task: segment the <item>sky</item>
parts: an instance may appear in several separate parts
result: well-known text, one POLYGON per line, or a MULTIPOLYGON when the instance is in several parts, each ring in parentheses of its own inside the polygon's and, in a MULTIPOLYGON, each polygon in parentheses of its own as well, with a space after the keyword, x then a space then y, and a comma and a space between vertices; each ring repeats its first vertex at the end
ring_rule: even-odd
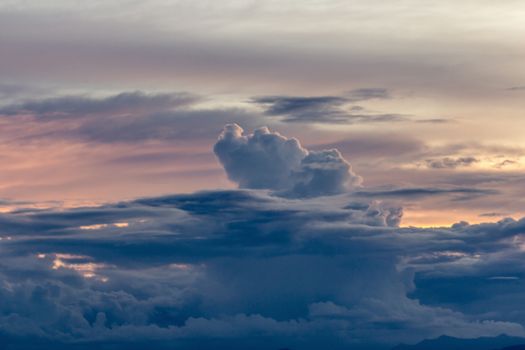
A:
POLYGON ((522 1, 338 0, 112 0, 106 1, 0 0, 0 252, 6 259, 0 263, 0 338, 22 349, 32 342, 43 348, 101 345, 130 348, 129 336, 138 348, 153 341, 156 346, 252 348, 330 348, 382 349, 446 335, 463 338, 500 335, 525 337, 525 315, 516 306, 523 302, 525 187, 525 104, 525 5, 522 1))
POLYGON ((42 202, 59 201, 68 206, 207 189, 234 188, 210 150, 224 123, 236 122, 248 131, 264 125, 296 138, 311 148, 337 148, 364 178, 363 186, 398 188, 473 188, 498 192, 472 201, 457 201, 455 196, 405 201, 404 225, 440 226, 466 219, 470 222, 482 222, 491 213, 494 219, 522 215, 523 131, 522 118, 525 77, 523 67, 524 5, 519 1, 399 1, 393 4, 385 1, 121 1, 5 1, 0 1, 0 44, 2 48, 0 97, 3 133, 0 142, 4 163, 0 193, 1 198, 42 202))

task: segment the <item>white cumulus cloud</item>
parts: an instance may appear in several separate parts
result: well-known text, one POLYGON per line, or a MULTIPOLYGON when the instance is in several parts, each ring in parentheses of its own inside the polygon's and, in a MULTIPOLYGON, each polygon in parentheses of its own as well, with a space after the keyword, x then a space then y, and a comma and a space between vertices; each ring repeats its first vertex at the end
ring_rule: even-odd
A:
POLYGON ((240 188, 267 189, 273 190, 281 195, 289 197, 309 197, 340 194, 348 191, 361 183, 362 179, 352 171, 351 165, 346 161, 338 150, 334 149, 315 151, 310 151, 303 147, 297 139, 283 136, 276 132, 272 132, 266 127, 257 129, 251 134, 244 134, 244 130, 237 124, 228 124, 224 128, 217 142, 214 147, 214 151, 225 170, 230 180, 238 183, 240 188))

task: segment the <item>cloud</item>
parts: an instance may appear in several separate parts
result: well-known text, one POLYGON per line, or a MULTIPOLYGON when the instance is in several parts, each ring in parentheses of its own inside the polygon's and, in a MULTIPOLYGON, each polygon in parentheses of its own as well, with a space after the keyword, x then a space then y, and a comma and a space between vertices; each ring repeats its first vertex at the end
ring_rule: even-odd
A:
POLYGON ((500 217, 508 215, 508 214, 503 213, 499 212, 489 212, 487 213, 482 213, 478 215, 481 217, 500 217))
POLYGON ((29 96, 39 95, 49 92, 45 89, 40 87, 32 86, 17 84, 12 84, 0 83, 0 100, 10 100, 14 98, 17 98, 29 96))
POLYGON ((388 113, 382 114, 360 114, 348 113, 337 111, 333 111, 327 114, 327 111, 323 111, 319 114, 315 111, 311 111, 298 115, 285 117, 282 121, 289 123, 322 123, 345 124, 361 124, 372 123, 395 122, 408 121, 407 117, 401 114, 388 113))
POLYGON ((391 97, 389 91, 384 88, 361 88, 352 90, 345 94, 348 101, 355 102, 363 101, 373 99, 387 99, 391 97))
POLYGON ((0 108, 0 115, 2 114, 11 116, 16 115, 33 115, 38 118, 59 118, 82 117, 96 115, 120 115, 144 113, 151 113, 193 104, 199 101, 199 97, 185 93, 173 94, 148 94, 138 91, 133 92, 126 92, 104 98, 96 98, 84 96, 67 96, 51 98, 40 100, 31 100, 18 104, 8 105, 0 108))
POLYGON ((22 141, 41 139, 67 139, 105 143, 131 143, 139 141, 159 140, 163 141, 170 140, 174 141, 193 140, 201 138, 211 139, 224 124, 230 122, 241 122, 250 126, 254 125, 254 117, 241 109, 212 109, 200 108, 201 97, 187 93, 147 93, 135 91, 104 97, 93 97, 82 95, 73 95, 50 98, 29 100, 0 107, 0 114, 14 130, 13 136, 22 141), (36 127, 24 127, 21 131, 19 125, 29 126, 34 124, 36 127))
POLYGON ((505 159, 495 166, 497 168, 501 168, 512 165, 518 164, 518 162, 513 160, 507 159, 505 159))
POLYGON ((349 102, 346 98, 335 96, 305 97, 283 96, 265 96, 265 97, 252 98, 252 102, 265 108, 264 113, 268 116, 275 116, 280 117, 282 121, 291 123, 295 122, 310 123, 345 123, 349 122, 348 114, 344 111, 343 106, 349 102))
POLYGON ((328 123, 343 124, 366 123, 389 122, 397 122, 409 120, 407 116, 401 114, 389 113, 380 114, 376 113, 367 113, 363 107, 359 106, 346 107, 351 103, 373 99, 380 99, 389 98, 388 90, 379 88, 372 88, 370 89, 359 89, 353 90, 342 96, 316 96, 310 97, 288 96, 267 96, 252 98, 251 102, 264 108, 265 115, 280 117, 282 122, 293 123, 328 123))
POLYGON ((458 167, 467 167, 475 163, 479 162, 479 159, 472 157, 464 157, 454 158, 447 157, 439 159, 430 159, 426 160, 427 167, 434 169, 454 169, 458 167))
POLYGON ((488 189, 466 188, 395 188, 397 189, 377 190, 363 190, 354 192, 355 195, 366 197, 395 197, 404 198, 428 196, 455 194, 470 196, 491 195, 499 193, 494 190, 488 189))
POLYGON ((360 184, 361 178, 352 172, 351 166, 336 149, 316 151, 310 151, 302 147, 297 139, 291 138, 289 139, 275 132, 270 132, 268 128, 260 128, 255 130, 253 134, 244 135, 244 130, 236 124, 228 124, 224 129, 214 147, 214 151, 225 170, 230 180, 238 183, 240 188, 269 189, 275 191, 285 196, 296 197, 305 197, 331 195, 343 193, 360 184))
POLYGON ((183 349, 206 348, 259 349, 276 348, 387 349, 400 342, 414 342, 444 334, 463 337, 495 336, 501 333, 524 337, 525 312, 521 311, 524 267, 523 232, 525 221, 508 219, 493 224, 465 225, 437 229, 399 228, 387 218, 400 213, 379 204, 357 200, 351 196, 317 197, 301 200, 270 196, 265 191, 233 190, 204 192, 144 199, 97 207, 62 210, 31 210, 0 215, 2 228, 0 276, 0 340, 14 349, 79 348, 98 346, 121 349, 148 347, 162 349, 174 346, 183 349), (520 279, 504 280, 489 277, 514 276, 520 279), (467 299, 450 297, 465 294, 467 299))
POLYGON ((348 99, 343 97, 333 96, 307 97, 277 96, 266 96, 262 97, 253 98, 251 102, 268 107, 264 112, 269 115, 279 115, 303 112, 307 112, 312 109, 318 111, 323 110, 329 114, 334 113, 335 111, 334 107, 338 107, 347 103, 348 99))
POLYGON ((132 142, 153 140, 181 142, 183 141, 208 140, 215 136, 224 124, 230 122, 240 122, 250 125, 254 125, 252 116, 244 111, 235 109, 187 109, 183 108, 172 111, 161 112, 145 115, 139 114, 122 118, 118 117, 90 119, 80 124, 75 130, 63 132, 62 136, 79 139, 86 139, 91 141, 104 143, 121 142, 132 142))
POLYGON ((441 118, 432 118, 430 119, 421 119, 414 121, 417 123, 438 124, 444 124, 449 123, 454 121, 453 119, 441 118))

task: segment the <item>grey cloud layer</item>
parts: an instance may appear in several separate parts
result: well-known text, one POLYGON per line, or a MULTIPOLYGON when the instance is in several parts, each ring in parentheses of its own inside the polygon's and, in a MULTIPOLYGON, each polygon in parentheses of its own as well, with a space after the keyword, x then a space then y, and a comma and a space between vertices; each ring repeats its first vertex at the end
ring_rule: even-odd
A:
MULTIPOLYGON (((508 50, 519 41, 521 30, 518 21, 505 21, 488 28, 484 25, 492 8, 490 2, 457 4, 445 1, 422 10, 420 1, 408 1, 400 12, 395 5, 360 0, 353 3, 335 2, 303 3, 291 0, 279 5, 274 1, 264 1, 257 5, 235 1, 223 2, 220 6, 195 4, 188 1, 138 3, 126 1, 110 1, 73 9, 69 3, 49 1, 54 7, 31 3, 1 7, 0 11, 2 31, 6 34, 1 38, 5 52, 0 67, 0 74, 16 79, 65 81, 75 84, 94 81, 102 86, 108 82, 122 81, 130 87, 145 82, 172 85, 175 80, 205 89, 211 85, 218 89, 230 86, 233 80, 241 89, 263 86, 262 91, 268 91, 267 87, 283 86, 284 93, 302 88, 302 94, 334 88, 344 89, 349 81, 365 86, 376 86, 377 82, 412 89, 432 90, 454 95, 468 87, 472 91, 479 92, 479 77, 482 71, 489 71, 493 61, 479 53, 487 52, 502 42, 509 42, 508 50), (396 33, 399 28, 410 28, 421 34, 409 39, 396 33), (480 42, 474 38, 471 26, 476 27, 486 40, 480 42), (439 39, 445 29, 451 41, 444 43, 439 39), (61 17, 63 25, 59 29, 55 25, 57 15, 61 17), (463 65, 467 58, 472 64, 463 65), (268 20, 275 24, 268 27, 268 20)), ((498 6, 511 17, 521 15, 521 8, 510 2, 498 6)), ((498 77, 503 86, 511 86, 521 80, 518 75, 498 77)), ((509 70, 518 67, 519 60, 510 55, 501 55, 509 70)))
POLYGON ((243 348, 362 349, 387 348, 400 342, 413 342, 443 334, 465 337, 494 336, 503 333, 525 337, 525 315, 518 306, 523 304, 524 250, 525 222, 509 219, 493 224, 474 225, 458 224, 451 228, 431 229, 404 229, 389 225, 395 210, 341 196, 302 200, 291 200, 269 196, 263 192, 240 190, 208 192, 145 199, 100 207, 57 211, 23 211, 0 215, 2 228, 0 276, 3 282, 0 288, 0 340, 16 349, 77 348, 99 345, 122 349, 145 346, 162 349, 171 345, 182 349, 243 348), (468 300, 450 298, 456 295, 468 294, 468 300))

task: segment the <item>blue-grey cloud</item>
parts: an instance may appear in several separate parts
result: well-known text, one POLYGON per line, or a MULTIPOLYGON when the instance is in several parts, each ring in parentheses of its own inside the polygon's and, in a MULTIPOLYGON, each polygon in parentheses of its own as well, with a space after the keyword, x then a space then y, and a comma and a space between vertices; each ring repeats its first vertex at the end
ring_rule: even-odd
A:
POLYGON ((67 96, 51 98, 40 100, 31 100, 16 104, 0 107, 0 114, 9 115, 21 115, 28 114, 36 116, 38 118, 59 118, 82 117, 101 114, 110 115, 123 115, 141 113, 151 113, 193 104, 199 101, 199 97, 185 93, 173 94, 164 93, 160 94, 148 94, 138 91, 133 92, 126 92, 104 98, 96 98, 85 96, 67 96))
POLYGON ((213 138, 225 123, 237 122, 249 125, 255 125, 252 116, 244 111, 235 109, 197 109, 191 110, 182 108, 174 111, 169 111, 143 115, 139 114, 125 117, 112 116, 108 118, 101 118, 89 119, 82 123, 76 128, 70 131, 60 132, 61 136, 79 139, 86 139, 91 141, 104 143, 119 142, 131 142, 153 140, 173 141, 208 140, 213 138))
POLYGON ((508 214, 503 213, 499 212, 489 212, 487 213, 482 213, 478 215, 481 217, 500 217, 508 215, 508 214))
POLYGON ((371 88, 369 89, 359 89, 353 90, 342 96, 315 96, 311 97, 289 96, 265 96, 253 98, 252 102, 264 108, 264 113, 268 116, 275 117, 279 117, 281 121, 291 123, 342 123, 347 124, 362 123, 395 122, 410 120, 407 116, 401 114, 389 113, 365 113, 366 111, 362 106, 348 106, 353 103, 373 99, 382 99, 389 98, 389 94, 386 89, 378 88, 371 88))
POLYGON ((350 91, 345 94, 345 96, 348 101, 355 102, 363 101, 373 99, 386 99, 391 98, 390 93, 387 89, 383 88, 362 88, 356 89, 350 91))
POLYGON ((210 348, 255 349, 280 348, 387 349, 400 342, 414 342, 444 334, 464 337, 495 336, 502 333, 524 337, 525 313, 518 307, 522 302, 523 250, 525 221, 508 219, 492 224, 472 225, 464 224, 438 229, 400 228, 387 221, 397 210, 347 197, 328 197, 297 200, 270 196, 263 191, 236 190, 207 192, 144 199, 99 207, 64 210, 38 210, 1 214, 0 313, 0 340, 14 349, 83 348, 94 346, 121 349, 148 347, 162 349, 175 346, 182 349, 210 348), (521 279, 497 280, 496 276, 517 276, 521 279), (467 300, 453 297, 468 294, 467 300))
POLYGON ((37 128, 31 129, 21 135, 14 135, 20 142, 42 138, 52 139, 63 138, 101 143, 132 142, 154 140, 174 141, 193 140, 201 138, 212 139, 224 124, 235 122, 255 126, 255 118, 244 110, 232 108, 222 109, 218 108, 212 109, 199 108, 199 104, 203 99, 198 96, 187 93, 162 93, 150 94, 139 91, 122 93, 105 97, 93 97, 81 95, 75 95, 29 100, 0 107, 0 116, 8 118, 10 123, 45 123, 46 129, 37 128))
POLYGON ((493 195, 499 193, 495 190, 490 189, 468 188, 432 188, 398 188, 382 190, 380 189, 372 189, 362 190, 354 192, 354 195, 365 197, 386 197, 384 198, 393 197, 405 198, 430 196, 443 195, 451 195, 472 196, 493 195))
POLYGON ((305 113, 313 109, 317 111, 324 111, 329 114, 334 113, 335 109, 333 108, 341 106, 350 102, 347 98, 335 96, 302 97, 286 96, 265 96, 263 97, 253 98, 252 101, 257 104, 267 107, 265 111, 268 115, 283 115, 301 112, 305 113))
POLYGON ((330 111, 328 114, 327 111, 318 111, 310 110, 310 111, 291 116, 287 116, 280 121, 291 123, 322 123, 345 124, 359 124, 374 123, 395 122, 408 121, 407 117, 401 114, 388 113, 382 114, 362 114, 348 113, 341 111, 330 111))
POLYGON ((360 184, 361 178, 352 172, 351 166, 336 149, 316 151, 309 151, 301 146, 298 140, 293 138, 287 138, 275 132, 271 132, 266 128, 256 129, 253 134, 244 135, 244 130, 236 124, 228 124, 224 129, 214 147, 214 151, 225 170, 230 180, 238 183, 240 188, 269 189, 278 192, 282 195, 293 197, 304 197, 328 195, 333 195, 343 193, 360 184))
POLYGON ((49 91, 44 88, 33 86, 24 85, 18 84, 0 83, 0 101, 4 100, 9 101, 15 99, 26 98, 28 97, 41 95, 49 91))
POLYGON ((446 157, 439 159, 427 159, 426 164, 429 168, 436 169, 454 169, 460 167, 467 167, 472 165, 475 163, 479 162, 479 159, 471 156, 466 157, 457 157, 459 158, 446 157))
POLYGON ((421 123, 436 124, 442 124, 449 123, 454 121, 453 119, 443 118, 431 118, 429 119, 420 119, 416 120, 417 123, 421 123))

